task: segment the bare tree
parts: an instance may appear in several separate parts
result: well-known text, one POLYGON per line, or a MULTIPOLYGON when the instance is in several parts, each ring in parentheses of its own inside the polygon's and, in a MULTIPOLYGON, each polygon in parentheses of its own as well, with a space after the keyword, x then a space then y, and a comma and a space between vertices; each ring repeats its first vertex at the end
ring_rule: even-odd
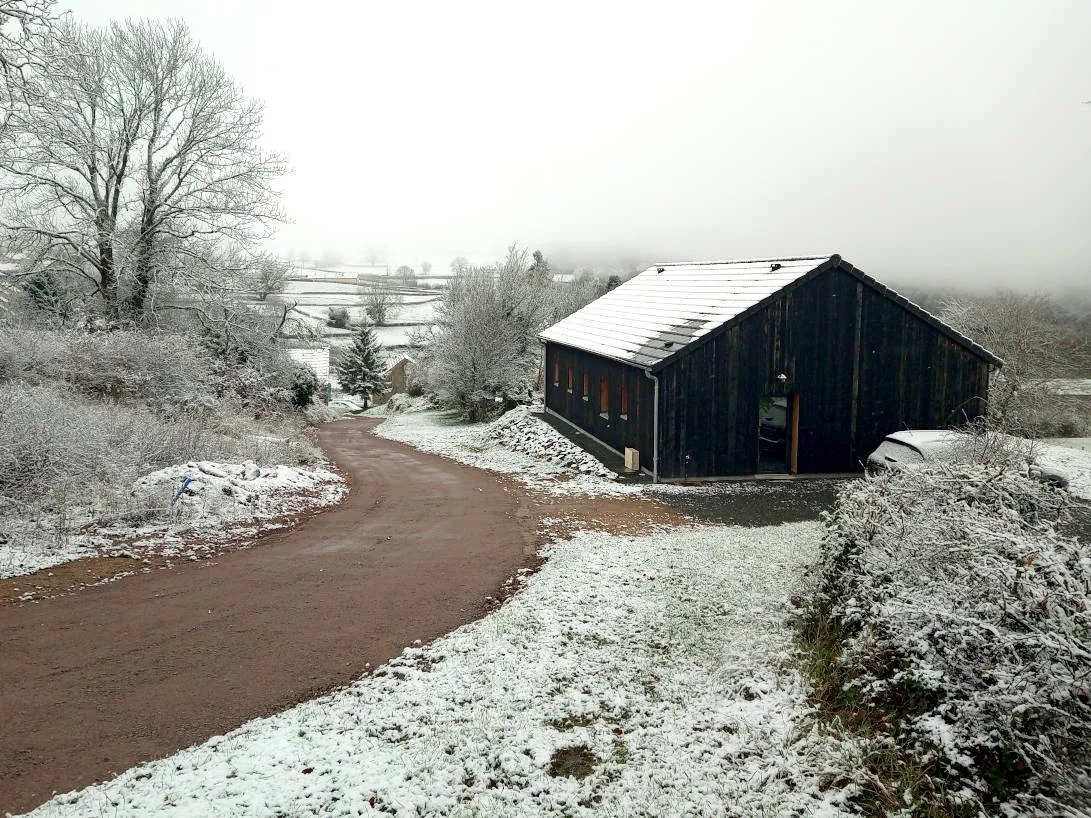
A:
POLYGON ((520 329, 504 318, 505 310, 494 269, 472 268, 457 275, 440 304, 424 362, 428 383, 441 399, 472 420, 484 420, 495 408, 495 399, 526 388, 527 361, 514 353, 521 346, 520 329))
POLYGON ((1048 434, 1065 413, 1064 400, 1056 394, 1051 382, 1075 370, 1087 354, 1086 342, 1061 320, 1057 309, 1048 297, 1002 291, 988 297, 957 297, 946 300, 941 315, 942 319, 1001 358, 1005 364, 991 384, 989 413, 992 420, 1003 429, 1022 434, 1048 434))
POLYGON ((118 226, 133 190, 125 190, 138 134, 139 118, 136 101, 120 93, 110 78, 109 49, 103 32, 77 24, 65 25, 46 41, 42 55, 51 70, 19 77, 20 93, 28 104, 13 110, 8 120, 9 133, 2 157, 4 175, 0 191, 5 196, 4 223, 17 249, 25 251, 31 259, 27 272, 32 274, 44 269, 84 277, 92 283, 112 318, 117 316, 118 226))
POLYGON ((430 386, 442 400, 457 408, 469 418, 479 420, 517 396, 525 395, 540 364, 541 352, 536 336, 551 321, 554 311, 554 296, 550 282, 531 274, 527 250, 512 245, 504 259, 488 268, 469 268, 457 273, 438 305, 436 325, 430 334, 422 363, 430 386))
POLYGON ((132 21, 100 29, 68 22, 44 42, 43 58, 51 68, 20 79, 20 90, 28 105, 15 109, 9 119, 9 139, 0 158, 3 226, 38 267, 65 271, 90 280, 110 318, 145 318, 153 286, 162 279, 182 288, 193 274, 217 273, 211 263, 228 244, 244 248, 263 236, 281 215, 274 184, 285 168, 283 159, 260 149, 262 114, 260 105, 246 97, 215 59, 203 52, 182 22, 132 21))
POLYGON ((416 286, 416 278, 414 270, 407 265, 400 265, 395 272, 395 275, 401 279, 404 286, 408 287, 412 287, 416 286))
POLYGON ((402 302, 401 297, 393 291, 385 287, 377 285, 366 289, 361 297, 361 303, 369 319, 377 325, 383 325, 391 318, 402 302))
POLYGON ((256 259, 256 265, 253 275, 253 286, 259 300, 264 302, 269 295, 283 291, 286 285, 289 266, 287 262, 271 256, 263 256, 256 259))
POLYGON ((274 185, 286 169, 284 159, 260 148, 264 112, 260 103, 247 97, 216 60, 203 52, 182 21, 165 22, 131 21, 111 29, 118 51, 129 56, 130 63, 122 68, 129 77, 132 95, 141 100, 142 112, 139 223, 135 238, 130 309, 135 316, 142 314, 153 279, 194 239, 224 239, 245 245, 265 236, 270 225, 283 219, 274 185))

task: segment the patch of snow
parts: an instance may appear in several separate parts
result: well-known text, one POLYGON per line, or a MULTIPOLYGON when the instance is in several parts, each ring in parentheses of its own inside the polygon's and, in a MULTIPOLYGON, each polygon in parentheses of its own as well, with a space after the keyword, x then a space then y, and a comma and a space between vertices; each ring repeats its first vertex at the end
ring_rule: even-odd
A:
POLYGON ((1042 438, 1039 443, 1055 446, 1059 446, 1084 451, 1091 451, 1091 437, 1080 437, 1076 438, 1042 438))
POLYGON ((98 556, 138 556, 149 553, 171 556, 217 548, 225 541, 287 524, 268 521, 339 503, 349 489, 342 476, 323 468, 283 466, 259 467, 252 462, 229 464, 201 461, 171 466, 141 477, 108 509, 87 508, 78 513, 46 513, 37 518, 5 519, 0 538, 0 578, 23 575, 77 559, 98 556), (190 481, 183 490, 183 480, 190 481))
POLYGON ((358 299, 363 290, 356 281, 335 282, 327 281, 318 281, 303 279, 290 279, 286 283, 282 294, 291 296, 314 295, 335 295, 352 296, 358 299))
POLYGON ((639 485, 617 483, 614 473, 524 407, 517 407, 489 424, 471 424, 460 421, 454 412, 439 410, 410 411, 394 414, 374 430, 375 435, 406 443, 424 451, 439 454, 482 469, 515 475, 524 482, 552 493, 563 494, 615 495, 639 493, 639 485))
POLYGON ((1086 396, 1091 396, 1091 379, 1056 379, 1045 382, 1044 386, 1049 389, 1059 394, 1065 395, 1086 396))
POLYGON ((397 325, 382 325, 373 327, 373 330, 377 338, 385 348, 400 347, 405 347, 409 345, 410 339, 410 335, 417 326, 397 325))
POLYGON ((1091 438, 1075 438, 1073 439, 1053 439, 1035 442, 1035 458, 1039 464, 1061 471, 1069 480, 1069 491, 1076 496, 1091 500, 1091 438))
POLYGON ((30 814, 38 818, 108 814, 112 816, 222 816, 249 815, 350 816, 377 814, 446 816, 649 815, 742 816, 845 814, 847 791, 829 784, 848 776, 841 745, 809 726, 806 685, 793 667, 794 649, 787 602, 801 581, 802 566, 816 557, 821 528, 812 522, 760 529, 697 527, 636 538, 586 532, 554 545, 541 572, 526 578, 524 590, 487 617, 399 658, 342 690, 128 771, 113 781, 59 796, 30 814))

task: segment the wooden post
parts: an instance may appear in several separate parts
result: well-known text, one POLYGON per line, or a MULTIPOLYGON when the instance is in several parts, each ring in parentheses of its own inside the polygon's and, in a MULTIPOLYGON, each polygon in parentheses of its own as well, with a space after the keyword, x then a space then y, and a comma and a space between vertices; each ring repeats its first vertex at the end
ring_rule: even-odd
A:
POLYGON ((798 447, 799 425, 799 413, 800 397, 799 393, 793 393, 791 397, 791 433, 790 450, 789 473, 793 475, 798 474, 798 447))

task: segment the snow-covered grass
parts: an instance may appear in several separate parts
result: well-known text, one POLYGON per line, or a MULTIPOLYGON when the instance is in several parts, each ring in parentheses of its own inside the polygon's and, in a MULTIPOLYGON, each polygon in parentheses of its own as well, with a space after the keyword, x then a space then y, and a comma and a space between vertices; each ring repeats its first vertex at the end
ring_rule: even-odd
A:
POLYGON ((516 475, 526 483, 553 493, 606 494, 620 495, 639 492, 639 486, 616 483, 616 475, 601 463, 540 419, 536 413, 524 407, 517 407, 491 423, 473 424, 460 421, 456 412, 425 408, 423 398, 407 406, 399 404, 405 410, 392 413, 390 407, 381 407, 368 413, 389 418, 374 430, 378 436, 406 443, 424 451, 439 454, 479 468, 516 475))
POLYGON ((353 816, 375 814, 446 816, 752 816, 840 814, 847 790, 829 784, 850 775, 841 766, 840 746, 808 726, 807 687, 794 669, 788 600, 797 590, 802 565, 815 558, 821 529, 812 522, 760 529, 705 527, 674 530, 636 538, 588 532, 555 544, 541 572, 527 578, 525 589, 492 614, 422 648, 416 648, 349 687, 163 759, 131 769, 112 782, 57 797, 31 814, 37 818, 69 816, 353 816))
POLYGON ((0 577, 19 576, 84 557, 153 554, 169 556, 214 550, 222 543, 286 524, 280 518, 338 503, 349 490, 342 476, 321 467, 258 466, 253 463, 226 464, 201 461, 172 466, 144 475, 125 490, 108 497, 98 496, 94 504, 82 507, 75 505, 66 511, 44 510, 34 516, 5 520, 4 540, 0 540, 0 577))
POLYGON ((872 735, 863 777, 875 812, 907 809, 913 814, 1074 816, 1091 814, 1091 716, 1088 675, 1091 670, 1091 551, 1086 544, 1057 534, 1056 524, 1065 517, 1071 496, 1004 466, 937 466, 894 472, 846 485, 828 525, 820 566, 821 583, 810 629, 820 698, 834 715, 872 735))

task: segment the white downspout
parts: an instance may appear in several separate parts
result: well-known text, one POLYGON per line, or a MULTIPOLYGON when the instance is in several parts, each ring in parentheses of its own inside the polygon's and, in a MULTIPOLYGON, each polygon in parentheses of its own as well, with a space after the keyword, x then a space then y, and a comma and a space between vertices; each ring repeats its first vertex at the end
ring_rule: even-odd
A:
POLYGON ((653 484, 658 482, 658 460, 659 438, 659 380, 657 376, 652 374, 650 370, 646 369, 645 372, 646 377, 650 378, 654 383, 653 424, 653 468, 652 472, 653 480, 653 484))

